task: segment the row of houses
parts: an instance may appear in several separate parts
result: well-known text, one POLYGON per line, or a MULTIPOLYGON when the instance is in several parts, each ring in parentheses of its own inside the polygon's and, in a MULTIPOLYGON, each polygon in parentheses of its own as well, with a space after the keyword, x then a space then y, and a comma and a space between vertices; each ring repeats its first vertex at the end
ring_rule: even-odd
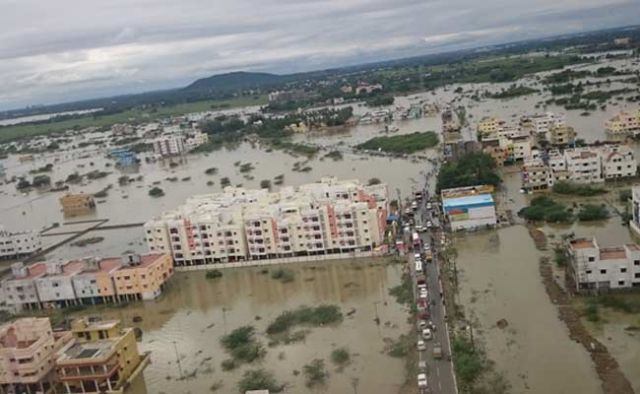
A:
POLYGON ((530 191, 542 191, 552 188, 555 183, 564 181, 574 183, 586 184, 599 183, 615 179, 632 177, 637 174, 637 162, 631 148, 624 145, 604 145, 587 147, 573 148, 562 150, 552 150, 544 154, 534 149, 531 155, 525 162, 522 168, 522 184, 524 189, 530 191))
POLYGON ((0 225, 0 259, 17 258, 29 255, 38 251, 42 248, 42 242, 40 234, 35 231, 27 231, 11 232, 0 225))
POLYGON ((193 150, 202 145, 208 143, 209 139, 207 134, 195 129, 186 132, 180 131, 173 133, 164 134, 152 140, 152 144, 155 155, 166 157, 167 156, 174 156, 184 154, 193 150))
POLYGON ((548 112, 546 113, 522 117, 518 124, 510 124, 498 117, 485 117, 478 122, 477 133, 482 146, 482 150, 492 156, 498 165, 523 161, 530 157, 537 142, 543 140, 553 146, 566 146, 575 143, 576 131, 571 127, 566 125, 564 116, 548 112))
POLYGON ((113 303, 126 301, 154 299, 158 296, 173 273, 173 263, 170 255, 157 253, 144 255, 129 254, 121 257, 99 258, 91 258, 61 262, 39 262, 27 266, 22 263, 14 263, 11 267, 11 273, 0 282, 0 304, 15 311, 61 307, 83 304, 113 303))
POLYGON ((138 350, 134 329, 123 327, 119 320, 98 321, 85 318, 74 320, 71 324, 70 330, 53 330, 49 318, 22 318, 0 326, 0 393, 41 393, 45 394, 58 393, 122 393, 128 384, 150 361, 149 353, 141 355, 138 350))
POLYGON ((356 180, 341 181, 331 177, 323 178, 320 182, 293 187, 284 187, 274 193, 267 190, 247 190, 243 188, 227 187, 224 192, 190 197, 183 205, 174 210, 165 212, 145 223, 146 240, 151 253, 169 253, 177 265, 192 265, 313 255, 321 255, 373 250, 382 246, 388 210, 388 193, 386 184, 364 186, 356 180))

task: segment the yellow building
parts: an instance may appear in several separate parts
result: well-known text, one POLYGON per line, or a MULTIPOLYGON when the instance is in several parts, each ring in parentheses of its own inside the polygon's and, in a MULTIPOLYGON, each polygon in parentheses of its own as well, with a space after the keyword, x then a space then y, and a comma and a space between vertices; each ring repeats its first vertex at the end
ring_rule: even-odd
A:
POLYGON ((634 134, 640 132, 640 108, 634 113, 620 112, 614 116, 605 123, 605 127, 607 131, 612 134, 634 134))
POLYGON ((496 117, 485 117, 479 121, 477 126, 477 130, 478 134, 482 137, 494 135, 498 132, 497 131, 503 127, 505 123, 504 121, 496 117))
POLYGON ((128 255, 123 258, 123 266, 113 273, 113 279, 115 284, 118 297, 122 300, 147 300, 156 298, 164 288, 165 284, 173 274, 173 261, 170 255, 164 254, 150 254, 142 256, 136 255, 128 255))
POLYGON ((557 125, 549 128, 549 137, 548 137, 550 145, 567 145, 571 144, 575 141, 576 133, 573 127, 565 125, 557 125))
POLYGON ((64 214, 72 216, 86 214, 94 210, 96 206, 93 195, 89 194, 79 193, 81 194, 67 194, 59 199, 62 206, 64 214))
POLYGON ((91 321, 85 318, 72 321, 71 328, 74 340, 58 352, 56 367, 59 384, 58 393, 87 393, 122 392, 122 387, 132 376, 146 366, 149 360, 148 356, 142 358, 138 350, 134 330, 130 328, 123 328, 119 320, 99 321, 91 321))

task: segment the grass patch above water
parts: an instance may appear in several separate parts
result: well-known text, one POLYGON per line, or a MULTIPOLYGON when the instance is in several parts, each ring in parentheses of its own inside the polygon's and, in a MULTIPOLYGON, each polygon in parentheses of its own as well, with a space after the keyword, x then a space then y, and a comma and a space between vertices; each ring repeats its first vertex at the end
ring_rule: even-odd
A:
POLYGON ((316 307, 312 307, 302 306, 295 310, 291 311, 286 311, 281 314, 268 326, 266 331, 268 335, 276 335, 285 333, 292 328, 298 325, 317 327, 338 323, 342 321, 343 315, 338 306, 332 305, 323 305, 316 307))
POLYGON ((238 389, 240 393, 244 393, 250 390, 267 390, 271 393, 278 393, 283 391, 284 385, 278 382, 272 373, 263 369, 258 369, 256 370, 249 370, 245 371, 242 378, 238 384, 238 389))
POLYGON ((390 153, 404 154, 408 154, 420 151, 429 148, 434 147, 439 144, 439 139, 436 133, 432 131, 425 132, 415 132, 411 134, 390 136, 375 137, 355 147, 359 149, 374 150, 379 150, 390 153))
POLYGON ((553 192, 558 194, 580 196, 586 197, 599 195, 607 193, 607 190, 603 188, 587 185, 576 184, 568 182, 557 182, 553 187, 553 192))
POLYGON ((274 279, 281 281, 283 283, 293 282, 295 276, 293 272, 293 271, 287 269, 281 268, 280 268, 271 272, 271 278, 274 279))
POLYGON ((414 302, 413 286, 411 280, 411 276, 406 273, 402 275, 402 282, 398 285, 389 289, 389 294, 395 298, 397 303, 410 306, 414 302))
POLYGON ((545 221, 555 223, 567 223, 572 221, 572 214, 563 204, 559 203, 548 197, 544 196, 539 196, 531 200, 530 206, 526 207, 519 211, 519 216, 531 221, 545 221))
POLYGON ((261 344, 256 340, 254 327, 250 326, 244 326, 237 328, 230 333, 221 337, 220 342, 223 347, 232 357, 235 363, 240 363, 244 362, 249 363, 261 358, 265 355, 266 352, 261 344))

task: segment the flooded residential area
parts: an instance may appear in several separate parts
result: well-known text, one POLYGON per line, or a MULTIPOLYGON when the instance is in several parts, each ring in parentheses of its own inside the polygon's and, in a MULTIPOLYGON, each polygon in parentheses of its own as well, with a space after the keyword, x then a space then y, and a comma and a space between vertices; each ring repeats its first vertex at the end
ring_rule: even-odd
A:
POLYGON ((551 42, 456 54, 446 57, 289 75, 234 73, 202 78, 179 90, 57 106, 0 112, 0 394, 61 393, 163 394, 228 393, 316 393, 481 394, 534 393, 627 394, 640 391, 640 194, 637 159, 640 154, 639 27, 551 42))

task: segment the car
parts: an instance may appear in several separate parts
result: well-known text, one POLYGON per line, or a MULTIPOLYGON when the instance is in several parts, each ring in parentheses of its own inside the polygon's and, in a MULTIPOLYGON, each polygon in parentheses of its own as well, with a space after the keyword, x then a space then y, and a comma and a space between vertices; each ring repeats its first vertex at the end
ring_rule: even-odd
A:
POLYGON ((420 329, 422 330, 428 327, 428 324, 426 320, 420 320, 418 324, 420 329))
POLYGON ((425 373, 427 370, 427 364, 426 360, 420 360, 418 364, 418 368, 420 372, 425 373))
POLYGON ((426 226, 429 228, 433 227, 433 224, 431 220, 428 220, 426 226))
POLYGON ((424 244, 423 248, 425 252, 428 251, 430 251, 431 247, 430 248, 430 244, 426 243, 427 244, 424 244))
POLYGON ((420 291, 419 298, 423 299, 427 299, 428 295, 427 291, 420 291))
POLYGON ((424 226, 420 226, 416 227, 416 229, 417 231, 422 233, 428 231, 428 228, 424 226))
POLYGON ((420 373, 417 378, 418 382, 418 387, 421 388, 426 388, 428 385, 427 379, 427 375, 424 373, 420 373))
POLYGON ((432 209, 432 205, 431 202, 427 202, 426 207, 427 210, 431 210, 432 209))
POLYGON ((426 343, 422 340, 418 340, 417 345, 418 350, 421 351, 425 351, 426 349, 426 343))
POLYGON ((430 328, 426 328, 422 330, 422 337, 426 340, 430 340, 434 337, 433 336, 432 332, 430 328))
POLYGON ((415 254, 414 252, 414 257, 416 260, 420 260, 421 258, 421 253, 417 252, 415 254))
POLYGON ((441 359, 443 356, 442 348, 440 344, 441 343, 436 342, 434 345, 433 350, 433 357, 436 359, 441 359))
POLYGON ((417 286, 420 291, 424 290, 425 292, 427 289, 427 288, 426 284, 422 283, 419 283, 418 286, 417 286))

